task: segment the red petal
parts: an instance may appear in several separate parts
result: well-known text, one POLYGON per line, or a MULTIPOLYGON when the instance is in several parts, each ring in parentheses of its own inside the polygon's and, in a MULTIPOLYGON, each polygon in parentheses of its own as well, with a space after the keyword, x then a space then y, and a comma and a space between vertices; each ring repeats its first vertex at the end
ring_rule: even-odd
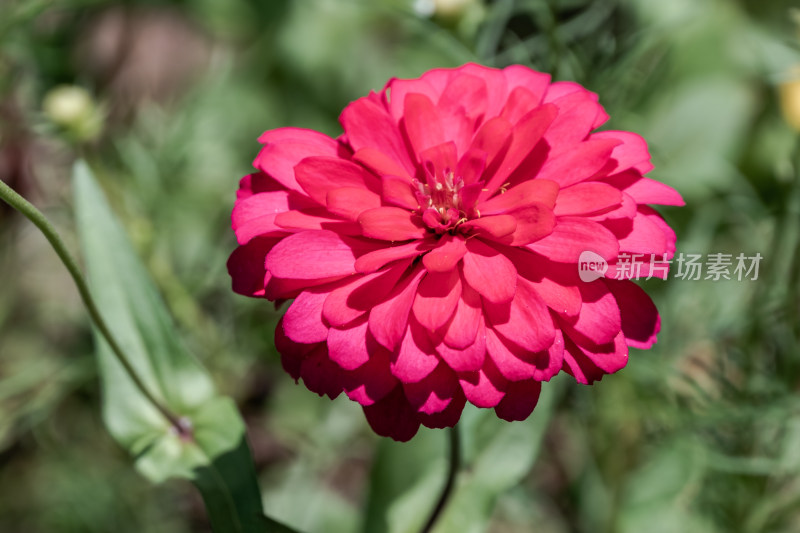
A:
POLYGON ((296 180, 294 168, 300 161, 310 156, 326 156, 335 157, 340 154, 341 146, 337 141, 319 132, 294 128, 282 128, 266 132, 259 140, 265 144, 252 165, 268 174, 288 189, 303 192, 296 180))
POLYGON ((420 221, 420 217, 407 210, 396 207, 380 207, 363 212, 359 217, 358 221, 362 228, 363 236, 389 241, 400 241, 423 238, 426 234, 426 230, 420 221))
POLYGON ((552 318, 547 307, 537 294, 532 284, 523 278, 518 278, 516 292, 510 304, 496 304, 484 301, 484 306, 492 328, 496 330, 506 338, 527 350, 533 352, 544 350, 551 346, 555 338, 555 330, 552 318))
POLYGON ((615 139, 597 139, 584 141, 558 156, 547 158, 536 179, 549 179, 558 183, 562 189, 591 177, 595 175, 607 162, 614 147, 618 145, 619 141, 615 139))
POLYGON ((603 280, 611 291, 619 307, 621 317, 622 331, 625 336, 628 346, 643 349, 649 349, 656 341, 656 336, 660 329, 660 317, 654 304, 644 290, 631 281, 603 280))
POLYGON ((408 274, 404 280, 400 282, 384 302, 378 305, 370 312, 369 321, 370 330, 378 342, 390 350, 394 350, 406 333, 409 315, 421 278, 426 271, 418 266, 414 272, 408 274))
POLYGON ((415 196, 409 179, 392 175, 387 175, 382 177, 382 197, 385 203, 391 205, 411 210, 415 210, 419 208, 419 203, 415 196))
POLYGON ((353 160, 360 163, 373 172, 381 177, 389 175, 398 177, 407 181, 412 180, 406 168, 397 161, 384 153, 374 148, 364 148, 354 153, 353 160))
POLYGON ((371 405, 388 395, 400 382, 390 373, 390 353, 379 346, 371 351, 369 359, 366 363, 354 370, 344 372, 344 390, 350 399, 357 402, 363 406, 371 405))
POLYGON ((455 349, 465 349, 476 342, 476 336, 481 328, 483 321, 482 319, 483 315, 481 299, 477 292, 467 284, 462 284, 462 291, 461 298, 458 302, 456 309, 443 339, 447 345, 455 349))
POLYGON ((476 239, 472 239, 466 242, 468 251, 463 258, 464 264, 463 270, 465 279, 469 285, 490 302, 497 303, 509 302, 514 296, 516 287, 517 273, 511 261, 495 249, 476 239))
POLYGON ((649 163, 650 157, 646 141, 639 135, 634 132, 606 130, 606 131, 595 133, 591 135, 591 139, 615 139, 622 142, 612 150, 611 158, 616 162, 616 166, 612 170, 613 173, 619 173, 644 163, 649 163))
POLYGON ((328 332, 327 341, 328 351, 330 359, 346 370, 353 370, 366 363, 369 359, 368 338, 368 325, 367 318, 365 317, 357 324, 351 325, 344 329, 331 328, 328 332))
POLYGON ((559 82, 551 85, 543 102, 550 102, 558 108, 557 116, 543 136, 551 147, 551 157, 572 149, 574 145, 584 140, 592 129, 596 127, 598 117, 603 118, 605 113, 602 107, 597 102, 597 96, 575 84, 567 89, 572 92, 565 94, 561 91, 565 86, 565 82, 559 82), (550 97, 560 95, 553 99, 550 97))
POLYGON ((542 205, 539 206, 533 205, 517 211, 512 214, 516 221, 516 228, 513 234, 501 240, 512 246, 523 246, 539 240, 552 233, 556 223, 555 217, 551 209, 542 205))
POLYGON ((298 295, 286 312, 283 318, 283 326, 286 336, 296 342, 310 344, 325 341, 328 335, 328 328, 322 320, 322 307, 327 296, 327 291, 318 292, 304 291, 298 295))
POLYGON ((495 407, 504 397, 508 382, 498 370, 491 360, 487 358, 482 368, 478 371, 472 372, 459 373, 460 385, 468 401, 474 405, 481 408, 488 408, 495 407))
POLYGON ((412 319, 409 326, 405 331, 400 347, 393 356, 391 367, 392 374, 404 383, 418 382, 427 376, 436 368, 440 361, 429 339, 426 331, 412 319))
POLYGON ((428 272, 419 284, 413 306, 414 314, 420 324, 430 331, 435 331, 448 322, 455 310, 461 296, 462 286, 459 273, 455 269, 447 273, 434 273, 428 272))
POLYGON ((609 185, 598 182, 586 182, 576 184, 561 190, 559 193, 554 213, 559 216, 572 215, 588 215, 604 213, 613 209, 622 203, 622 193, 617 189, 609 185))
POLYGON ((485 235, 494 239, 501 239, 504 237, 509 237, 517 228, 516 218, 511 215, 496 215, 494 216, 487 216, 470 220, 462 224, 462 228, 476 230, 478 234, 485 235))
POLYGON ((402 387, 398 385, 394 391, 372 405, 363 407, 366 418, 373 430, 379 435, 403 442, 409 441, 417 432, 420 424, 415 413, 404 395, 402 387))
POLYGON ((362 256, 356 261, 355 266, 356 270, 361 273, 371 273, 394 261, 419 256, 436 245, 431 242, 421 241, 416 241, 411 243, 383 248, 370 252, 362 256))
POLYGON ((245 244, 256 236, 277 232, 283 233, 285 231, 274 223, 276 215, 289 210, 289 191, 275 191, 255 194, 246 198, 237 200, 232 213, 232 226, 239 244, 245 244))
POLYGON ((429 414, 418 412, 417 416, 422 424, 429 428, 440 429, 447 427, 452 427, 456 425, 460 419, 464 407, 466 403, 466 398, 460 390, 457 390, 456 395, 444 410, 438 413, 429 414))
POLYGON ((445 142, 445 138, 438 110, 427 96, 417 93, 410 93, 405 95, 403 117, 403 125, 414 152, 419 154, 427 149, 445 142))
POLYGON ((319 207, 318 208, 299 210, 294 210, 282 213, 275 216, 275 225, 284 230, 294 232, 306 230, 327 230, 332 231, 340 235, 361 236, 361 227, 357 223, 349 221, 345 221, 338 218, 332 218, 327 209, 319 207))
POLYGON ((275 277, 289 279, 308 280, 346 276, 355 273, 355 265, 356 256, 366 251, 372 246, 356 239, 340 236, 334 231, 304 231, 285 238, 274 247, 268 255, 266 261, 267 270, 275 277))
POLYGON ((568 335, 579 344, 585 344, 586 340, 596 345, 604 344, 613 340, 621 330, 621 319, 619 306, 611 293, 601 279, 593 282, 579 284, 583 302, 581 309, 576 319, 564 322, 563 328, 568 335))
POLYGON ((484 364, 486 349, 485 333, 482 320, 478 320, 478 329, 472 343, 464 349, 455 349, 449 346, 444 342, 440 343, 436 348, 437 353, 442 357, 449 367, 458 372, 466 372, 478 370, 484 364))
POLYGON ((300 367, 300 375, 306 387, 321 396, 326 395, 333 399, 337 397, 344 389, 344 375, 342 370, 327 357, 327 351, 324 344, 320 344, 306 357, 302 361, 300 367))
POLYGON ((593 251, 608 261, 615 259, 619 252, 619 243, 614 234, 602 225, 579 217, 558 217, 554 230, 549 235, 527 246, 527 248, 557 262, 577 263, 581 253, 585 251, 593 251))
POLYGON ((265 257, 280 239, 274 238, 257 237, 246 244, 235 249, 227 261, 227 268, 232 281, 232 287, 234 292, 248 296, 264 296, 265 287, 270 275, 266 272, 265 263, 265 257))
POLYGON ((355 101, 346 107, 340 116, 340 120, 350 145, 356 151, 368 148, 373 148, 385 154, 396 161, 405 169, 407 174, 414 175, 414 166, 396 123, 383 107, 368 97, 365 97, 355 101))
POLYGON ((448 233, 442 235, 438 242, 438 246, 423 256, 422 260, 424 265, 429 272, 447 272, 454 269, 458 263, 463 257, 467 250, 465 241, 462 235, 458 235, 454 236, 448 233))
POLYGON ((343 326, 351 322, 371 309, 384 300, 395 287, 397 282, 406 270, 411 261, 406 261, 380 272, 362 276, 346 285, 330 292, 323 306, 323 317, 333 326, 343 326))
POLYGON ((553 181, 544 179, 534 179, 512 187, 504 193, 496 195, 490 199, 480 203, 476 207, 482 216, 507 213, 534 205, 544 205, 552 209, 556 203, 556 199, 559 195, 559 185, 553 181))
POLYGON ((357 164, 336 157, 321 157, 317 156, 304 158, 295 168, 295 174, 298 183, 309 196, 321 205, 325 205, 328 192, 335 189, 346 187, 368 189, 376 193, 380 193, 380 182, 376 177, 357 164))
POLYGON ((526 419, 533 411, 538 402, 541 389, 541 383, 534 380, 521 381, 509 383, 508 388, 504 397, 500 403, 495 407, 495 411, 498 417, 507 421, 520 421, 526 419))
POLYGON ((381 204, 381 197, 377 194, 366 189, 345 187, 329 191, 326 199, 326 203, 328 211, 334 214, 353 221, 357 221, 360 215, 365 211, 379 207, 381 204))
POLYGON ((403 383, 403 388, 406 396, 413 409, 420 413, 431 414, 442 412, 459 392, 458 380, 452 370, 441 362, 434 370, 423 379, 414 383, 403 383))

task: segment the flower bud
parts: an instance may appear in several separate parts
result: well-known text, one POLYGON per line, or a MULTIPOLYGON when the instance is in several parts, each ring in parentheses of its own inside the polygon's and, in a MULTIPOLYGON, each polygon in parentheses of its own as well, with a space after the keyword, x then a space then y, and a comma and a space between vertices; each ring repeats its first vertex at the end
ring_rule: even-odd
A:
POLYGON ((61 127, 78 141, 89 141, 95 139, 99 134, 102 128, 103 118, 103 112, 95 103, 88 91, 80 87, 63 85, 50 90, 45 96, 43 103, 43 110, 47 117, 55 124, 61 127))

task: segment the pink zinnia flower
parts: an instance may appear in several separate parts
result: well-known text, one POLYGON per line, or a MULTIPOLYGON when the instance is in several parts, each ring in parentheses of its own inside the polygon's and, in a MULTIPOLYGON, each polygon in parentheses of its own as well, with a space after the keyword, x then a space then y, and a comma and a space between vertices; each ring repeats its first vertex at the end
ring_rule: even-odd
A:
POLYGON ((440 428, 456 424, 467 401, 507 420, 524 420, 536 406, 542 383, 563 370, 585 385, 626 366, 629 347, 648 348, 655 342, 660 318, 650 298, 633 281, 603 278, 581 283, 577 263, 581 252, 590 250, 609 262, 609 277, 620 253, 672 256, 676 234, 648 204, 682 205, 681 196, 670 187, 642 176, 652 169, 645 141, 636 134, 618 131, 592 132, 608 119, 595 94, 572 82, 551 82, 549 76, 518 65, 499 70, 471 64, 459 68, 433 70, 414 80, 392 79, 383 90, 351 103, 339 117, 345 133, 336 140, 315 131, 291 128, 268 131, 259 140, 264 145, 254 164, 258 171, 242 179, 231 219, 239 244, 227 264, 237 293, 279 301, 294 299, 276 330, 276 344, 286 371, 316 393, 334 398, 342 392, 362 405, 370 425, 380 435, 408 441, 421 425, 440 428))

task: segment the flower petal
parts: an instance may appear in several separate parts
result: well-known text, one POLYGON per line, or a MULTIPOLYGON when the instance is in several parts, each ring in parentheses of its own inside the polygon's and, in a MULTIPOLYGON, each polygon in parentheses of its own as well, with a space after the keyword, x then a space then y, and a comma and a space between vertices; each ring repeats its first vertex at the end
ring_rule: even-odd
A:
POLYGON ((424 265, 429 272, 448 272, 454 269, 458 263, 463 257, 467 251, 466 243, 463 236, 459 235, 454 236, 448 233, 444 233, 438 242, 438 246, 423 256, 422 260, 424 265))
POLYGON ((537 179, 548 179, 554 181, 563 189, 593 176, 603 167, 609 159, 613 148, 618 145, 620 141, 613 139, 592 139, 580 143, 574 146, 568 151, 563 152, 559 155, 549 157, 540 170, 537 179))
POLYGON ((619 252, 620 246, 614 234, 605 227, 597 223, 578 217, 558 217, 553 231, 547 236, 526 246, 527 248, 557 262, 577 263, 581 253, 585 251, 593 251, 608 261, 615 259, 619 252))
POLYGON ((305 158, 294 168, 297 182, 310 197, 321 205, 326 205, 328 191, 344 187, 357 188, 370 190, 376 194, 380 192, 380 182, 377 177, 368 172, 361 166, 341 158, 331 157, 314 156, 305 158))
POLYGON ((323 230, 317 231, 312 230, 294 234, 282 240, 271 250, 266 259, 267 270, 275 277, 288 279, 309 280, 336 277, 344 277, 355 273, 355 258, 373 247, 368 243, 340 235, 332 231, 323 230))
POLYGON ((414 214, 407 210, 396 207, 380 207, 363 212, 358 219, 364 236, 387 241, 402 241, 423 238, 426 234, 426 230, 419 216, 414 214))
POLYGON ((502 375, 493 363, 491 359, 487 358, 484 365, 480 369, 473 372, 462 372, 458 374, 461 387, 468 401, 474 405, 481 408, 488 408, 495 407, 502 399, 508 386, 508 381, 502 375))
POLYGON ((377 194, 367 189, 347 187, 330 190, 327 195, 326 202, 327 210, 332 213, 349 220, 356 221, 362 213, 370 209, 380 207, 381 203, 381 197, 377 194))
POLYGON ((469 285, 489 302, 498 304, 511 301, 514 296, 516 288, 517 274, 512 262, 498 251, 476 239, 467 240, 467 252, 463 257, 464 265, 463 271, 465 279, 469 285))
POLYGON ((328 329, 327 342, 329 358, 345 370, 353 370, 366 363, 369 359, 370 347, 374 352, 375 346, 371 346, 374 342, 370 343, 368 339, 368 322, 366 316, 356 324, 352 324, 343 329, 333 328, 328 329))
POLYGON ((510 304, 496 304, 484 300, 484 308, 487 313, 492 328, 496 330, 506 338, 527 350, 533 352, 544 350, 551 346, 555 338, 555 330, 552 318, 547 307, 537 294, 532 284, 523 278, 517 278, 516 291, 510 304))
POLYGON ((403 392, 402 387, 398 385, 392 392, 380 400, 371 405, 362 407, 366 418, 371 427, 378 435, 391 438, 397 441, 404 442, 409 441, 417 432, 420 424, 414 411, 411 407, 403 392))
POLYGON ((611 291, 619 307, 621 318, 622 331, 625 336, 628 346, 643 349, 649 349, 656 341, 656 336, 660 329, 660 317, 655 305, 642 288, 630 281, 603 280, 611 291))
POLYGON ((525 420, 533 411, 538 402, 541 389, 541 383, 534 380, 527 380, 509 383, 505 396, 495 408, 495 411, 498 417, 507 421, 518 421, 525 420))
POLYGON ((447 323, 455 311, 457 304, 461 297, 462 287, 459 273, 455 270, 445 273, 427 273, 419 284, 416 297, 413 304, 413 312, 419 323, 430 331, 435 331, 447 323))
POLYGON ((559 216, 600 214, 609 211, 622 204, 622 193, 616 188, 601 182, 584 182, 562 189, 559 193, 554 213, 559 216))
POLYGON ((348 324, 376 306, 386 298, 395 287, 401 276, 405 273, 411 261, 404 261, 382 271, 362 276, 347 284, 330 292, 323 306, 323 316, 330 325, 339 327, 348 324))
POLYGON ((327 291, 314 291, 308 290, 300 293, 288 309, 283 318, 283 326, 286 336, 296 342, 309 344, 326 341, 328 334, 328 328, 322 317, 322 307, 327 296, 327 291))
POLYGON ((424 328, 412 319, 404 333, 400 347, 393 355, 391 366, 391 373, 404 383, 418 382, 428 376, 439 364, 440 360, 424 328))
POLYGON ((369 329, 380 344, 390 350, 394 350, 403 338, 406 333, 410 313, 418 287, 425 270, 417 266, 411 273, 407 274, 406 278, 399 283, 385 301, 371 310, 369 317, 369 329))
POLYGON ((440 363, 433 371, 420 381, 412 383, 403 383, 404 392, 413 409, 420 413, 432 414, 444 411, 456 395, 460 392, 457 378, 454 372, 444 363, 440 363))
POLYGON ((543 205, 553 208, 559 195, 559 185, 552 180, 536 179, 522 183, 511 188, 504 193, 498 194, 476 206, 482 216, 508 213, 517 210, 536 205, 543 205))

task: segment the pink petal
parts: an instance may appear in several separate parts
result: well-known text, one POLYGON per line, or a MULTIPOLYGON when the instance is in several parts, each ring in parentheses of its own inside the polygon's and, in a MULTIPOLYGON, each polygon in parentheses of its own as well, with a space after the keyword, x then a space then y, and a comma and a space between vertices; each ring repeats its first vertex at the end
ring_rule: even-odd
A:
POLYGON ((537 179, 524 182, 511 188, 504 193, 496 195, 490 199, 480 203, 476 207, 479 211, 481 216, 501 214, 536 205, 544 205, 550 208, 554 206, 559 195, 559 185, 553 181, 544 179, 537 179))
POLYGON ((499 240, 505 237, 510 237, 514 233, 517 228, 517 221, 513 215, 503 215, 487 216, 467 221, 461 225, 462 228, 474 230, 480 235, 484 235, 491 238, 499 240))
POLYGON ((227 268, 232 281, 232 287, 234 292, 248 296, 254 296, 259 297, 264 295, 265 286, 270 276, 266 271, 265 265, 265 257, 280 239, 274 238, 257 237, 246 244, 235 249, 227 261, 227 268))
POLYGON ((536 179, 548 179, 556 182, 562 189, 591 177, 601 169, 609 159, 613 148, 620 143, 615 139, 591 139, 574 146, 568 151, 562 152, 559 156, 551 157, 544 163, 536 179))
POLYGON ((400 382, 390 373, 390 352, 378 346, 370 354, 369 360, 364 364, 354 370, 344 372, 344 391, 350 399, 364 406, 372 405, 388 395, 400 382))
POLYGON ((372 429, 379 435, 403 442, 409 441, 417 432, 420 424, 413 409, 412 409, 405 396, 402 387, 398 385, 393 392, 371 405, 363 407, 366 418, 372 429))
POLYGON ((620 332, 611 342, 596 347, 566 342, 565 363, 569 359, 568 355, 572 356, 573 361, 569 368, 574 371, 576 362, 580 368, 579 375, 572 374, 579 382, 584 383, 578 376, 582 374, 587 383, 601 378, 597 376, 598 370, 603 374, 608 374, 616 372, 624 367, 628 360, 628 348, 625 342, 624 334, 620 332))
POLYGON ((585 344, 584 339, 596 345, 604 344, 613 340, 621 330, 621 319, 619 306, 611 293, 601 279, 587 283, 582 283, 579 287, 583 301, 581 309, 576 319, 563 322, 565 332, 574 340, 580 344, 585 344))
POLYGON ((410 210, 415 210, 419 208, 419 203, 415 196, 409 179, 386 174, 382 179, 382 197, 385 203, 391 205, 410 210))
POLYGON ((464 407, 466 403, 466 399, 460 389, 456 391, 456 395, 444 410, 437 413, 429 414, 418 412, 417 417, 424 426, 434 429, 441 429, 447 427, 453 427, 460 419, 464 407))
POLYGON ((602 225, 579 217, 558 217, 555 227, 549 235, 527 246, 531 250, 541 254, 552 261, 572 263, 577 263, 581 253, 588 250, 596 253, 608 261, 616 258, 619 252, 619 243, 614 234, 602 225))
POLYGON ((403 338, 406 333, 409 315, 420 282, 425 270, 419 266, 406 276, 395 288, 385 301, 371 310, 369 318, 369 329, 379 343, 390 350, 394 350, 403 338))
MULTIPOLYGON (((482 150, 470 148, 461 157, 456 168, 456 175, 461 177, 465 185, 469 185, 474 184, 479 181, 487 165, 487 153, 482 150)), ((464 209, 468 209, 473 206, 465 202, 462 193, 462 202, 464 202, 464 209)))
POLYGON ((304 231, 285 238, 271 250, 266 259, 267 270, 274 276, 280 278, 307 280, 336 277, 344 277, 356 272, 354 266, 357 255, 367 251, 372 246, 362 241, 341 236, 333 231, 304 231))
POLYGON ((595 133, 591 135, 591 139, 615 139, 623 142, 616 146, 612 152, 611 157, 617 164, 613 169, 613 173, 619 173, 634 167, 643 163, 649 163, 650 159, 650 154, 645 139, 633 132, 608 130, 601 132, 595 133))
POLYGON ((317 208, 298 210, 293 210, 276 215, 274 220, 275 226, 285 231, 296 232, 306 230, 328 230, 336 233, 340 235, 361 236, 361 229, 360 225, 354 222, 342 220, 338 218, 333 218, 326 208, 319 207, 317 208))
POLYGON ((535 94, 524 87, 519 86, 510 90, 508 98, 501 112, 500 116, 512 123, 516 123, 529 112, 539 106, 541 102, 541 95, 535 94))
POLYGON ((464 263, 463 273, 468 284, 490 302, 499 304, 510 301, 514 296, 516 287, 517 273, 511 261, 495 249, 476 239, 472 239, 466 242, 468 250, 463 259, 464 263))
POLYGON ((283 318, 283 326, 286 336, 296 342, 309 344, 326 341, 328 334, 328 328, 322 319, 322 307, 327 296, 327 291, 315 292, 309 291, 301 292, 288 309, 283 318))
POLYGON ((495 407, 502 399, 508 386, 508 382, 498 370, 491 360, 487 358, 482 368, 477 371, 458 373, 461 387, 468 401, 474 405, 481 408, 488 408, 495 407))
POLYGON ((295 168, 295 175, 298 183, 309 196, 321 205, 325 205, 328 192, 332 190, 344 187, 367 189, 377 194, 380 190, 380 182, 376 177, 357 164, 335 157, 324 157, 317 156, 304 158, 295 168))
POLYGON ((379 272, 362 276, 348 284, 330 292, 323 306, 323 317, 333 326, 343 326, 358 318, 384 300, 396 286, 397 282, 406 270, 411 261, 405 261, 379 272))
POLYGON ((381 197, 377 194, 366 189, 346 187, 330 190, 327 195, 326 203, 328 211, 349 220, 357 221, 360 215, 365 211, 379 207, 381 204, 381 197))
POLYGON ((356 270, 361 273, 371 273, 380 269, 391 262, 403 259, 416 257, 421 255, 435 246, 434 242, 422 241, 416 241, 410 243, 382 248, 368 253, 362 256, 356 261, 355 266, 356 270))
POLYGON ((329 357, 342 368, 346 370, 353 370, 366 363, 369 359, 370 347, 374 348, 368 340, 368 322, 365 316, 358 324, 354 324, 342 329, 332 328, 328 331, 327 342, 329 357))
POLYGON ((668 251, 667 238, 662 225, 655 222, 651 216, 640 211, 634 217, 631 221, 624 220, 618 221, 609 221, 602 223, 619 237, 619 247, 621 252, 652 254, 663 254, 668 251))
POLYGON ((655 305, 645 291, 631 281, 603 280, 611 291, 619 307, 621 315, 622 331, 625 336, 628 346, 643 349, 648 349, 656 342, 657 334, 660 329, 660 317, 655 305))
POLYGON ((554 213, 559 216, 572 215, 583 215, 598 214, 609 211, 620 205, 622 201, 622 195, 619 190, 609 185, 598 182, 584 182, 562 189, 559 193, 554 213))
POLYGON ((442 341, 452 348, 459 350, 467 349, 476 342, 476 337, 483 324, 481 299, 478 293, 467 284, 462 284, 462 294, 444 337, 442 341))
POLYGON ((509 383, 508 388, 504 397, 499 404, 495 407, 495 411, 498 417, 507 421, 520 421, 526 419, 533 411, 538 402, 541 389, 541 383, 534 380, 527 380, 509 383))
POLYGON ((513 216, 516 221, 516 228, 513 234, 500 241, 515 246, 523 246, 535 242, 552 233, 556 223, 555 216, 550 208, 542 205, 533 205, 513 212, 513 216))
POLYGON ((522 356, 525 350, 517 346, 512 349, 508 346, 514 343, 508 343, 501 338, 496 331, 489 327, 486 327, 486 348, 488 356, 497 368, 501 375, 506 379, 512 381, 531 379, 537 371, 537 367, 531 362, 525 360, 522 356))
POLYGON ((302 360, 300 367, 300 375, 306 387, 311 391, 316 393, 321 396, 326 395, 333 399, 337 397, 344 389, 344 375, 342 370, 327 357, 327 351, 324 344, 320 344, 318 347, 311 351, 309 355, 302 360))
POLYGON ((472 142, 469 152, 486 154, 486 168, 497 167, 510 146, 512 141, 513 129, 511 123, 500 117, 494 117, 483 124, 475 135, 472 142))
POLYGON ((427 96, 417 93, 407 93, 405 97, 403 116, 403 125, 414 152, 418 154, 434 146, 439 145, 445 142, 445 138, 438 110, 427 96))
POLYGON ((412 407, 418 412, 429 414, 442 412, 450 403, 456 395, 460 392, 456 375, 446 364, 442 363, 423 379, 413 383, 403 383, 404 392, 412 407))
POLYGON ((405 331, 400 347, 393 355, 393 360, 391 364, 391 372, 398 379, 404 383, 418 382, 426 377, 439 365, 440 361, 424 328, 411 319, 409 326, 405 331))
POLYGON ((356 152, 353 156, 353 160, 358 162, 376 174, 382 177, 388 175, 398 177, 408 182, 412 179, 411 178, 406 168, 396 160, 390 157, 384 153, 374 148, 365 148, 356 152))
POLYGON ((434 273, 428 272, 424 277, 418 287, 417 292, 413 305, 414 314, 420 324, 430 331, 436 331, 447 322, 453 314, 460 299, 462 290, 460 275, 456 269, 446 273, 434 273))
POLYGON ((283 229, 274 224, 275 215, 289 210, 289 191, 275 191, 255 194, 244 199, 237 200, 232 213, 232 226, 239 244, 245 244, 256 236, 268 234, 273 232, 284 233, 283 229))
POLYGON ((359 217, 358 221, 362 228, 363 236, 389 241, 400 241, 423 238, 426 234, 426 230, 419 216, 401 208, 395 207, 380 207, 363 212, 359 217))
POLYGON ((440 343, 436 348, 437 352, 447 364, 452 369, 459 372, 465 372, 478 370, 482 366, 485 359, 486 348, 485 333, 485 329, 482 320, 478 320, 478 329, 472 343, 464 349, 455 349, 449 346, 444 342, 440 343))
POLYGON ((516 291, 510 304, 496 304, 484 300, 484 306, 493 329, 497 330, 503 336, 526 350, 533 352, 544 350, 551 346, 555 338, 555 330, 552 318, 547 307, 537 294, 533 285, 523 278, 517 278, 516 291))
POLYGON ((265 144, 253 163, 255 167, 269 175, 288 189, 303 192, 296 180, 294 168, 300 161, 310 156, 326 156, 337 157, 342 149, 337 141, 319 132, 294 128, 283 128, 266 132, 259 140, 265 144))
POLYGON ((451 73, 443 69, 438 73, 430 71, 424 74, 421 79, 399 79, 395 78, 389 81, 386 86, 389 91, 389 102, 388 109, 393 119, 398 123, 403 119, 405 108, 406 97, 410 94, 417 94, 426 96, 432 102, 437 102, 442 91, 446 85, 451 73), (430 82, 436 77, 444 77, 443 82, 441 87, 437 87, 430 82))
POLYGON ((492 177, 484 187, 485 191, 481 194, 480 198, 485 199, 490 197, 506 182, 513 172, 525 159, 545 133, 555 119, 557 112, 555 107, 551 105, 543 105, 526 114, 513 128, 513 135, 511 143, 505 156, 492 177))
POLYGON ((523 87, 532 94, 537 105, 540 103, 550 84, 551 77, 549 74, 538 72, 521 65, 512 65, 503 69, 503 73, 508 82, 508 87, 510 91, 517 87, 523 87))
POLYGON ((572 149, 574 145, 584 140, 592 129, 596 127, 597 119, 607 115, 597 101, 596 95, 578 86, 578 89, 563 96, 550 100, 551 92, 559 87, 560 82, 551 85, 543 102, 550 102, 558 108, 557 116, 545 133, 544 138, 552 148, 551 157, 572 149))
POLYGON ((453 270, 466 253, 467 249, 463 236, 459 235, 454 236, 448 233, 444 233, 438 242, 438 246, 423 256, 422 260, 424 265, 429 272, 448 272, 453 270))
POLYGON ((385 154, 399 163, 410 176, 414 174, 414 166, 406 148, 398 127, 386 110, 377 103, 367 98, 361 98, 347 106, 340 116, 340 120, 351 147, 356 151, 368 148, 373 148, 385 154))
POLYGON ((681 206, 686 204, 680 194, 671 187, 660 182, 648 178, 642 177, 640 173, 632 171, 621 173, 602 179, 607 183, 624 191, 629 195, 639 204, 653 204, 681 206))

